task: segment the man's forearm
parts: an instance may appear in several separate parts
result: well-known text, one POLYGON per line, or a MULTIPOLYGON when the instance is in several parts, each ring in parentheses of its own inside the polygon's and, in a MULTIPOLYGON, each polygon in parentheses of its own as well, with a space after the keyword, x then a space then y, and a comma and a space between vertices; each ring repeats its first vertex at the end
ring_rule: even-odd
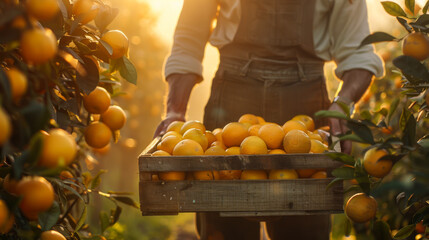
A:
POLYGON ((177 117, 184 118, 186 113, 188 103, 191 92, 193 88, 196 84, 198 82, 199 76, 194 74, 172 74, 166 78, 168 83, 169 89, 167 100, 167 117, 174 115, 177 117))
POLYGON ((344 73, 338 94, 341 98, 350 100, 357 103, 362 96, 370 85, 374 74, 366 70, 360 69, 354 69, 348 71, 344 73))

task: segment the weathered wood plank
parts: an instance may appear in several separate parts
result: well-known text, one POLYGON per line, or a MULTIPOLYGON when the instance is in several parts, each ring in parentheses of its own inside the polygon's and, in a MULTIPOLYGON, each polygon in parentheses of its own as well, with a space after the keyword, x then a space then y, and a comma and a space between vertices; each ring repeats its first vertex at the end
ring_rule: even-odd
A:
POLYGON ((169 182, 161 181, 140 183, 140 192, 141 208, 143 215, 156 215, 160 213, 199 212, 262 212, 289 211, 297 213, 324 211, 341 211, 343 202, 341 188, 336 187, 327 191, 326 186, 332 179, 305 179, 283 180, 247 180, 225 181, 173 181, 169 182))
POLYGON ((211 156, 155 156, 141 155, 139 158, 139 169, 144 172, 151 171, 189 171, 212 170, 234 170, 257 169, 294 169, 317 168, 331 169, 339 167, 342 164, 336 161, 323 154, 275 154, 271 155, 233 155, 211 156))

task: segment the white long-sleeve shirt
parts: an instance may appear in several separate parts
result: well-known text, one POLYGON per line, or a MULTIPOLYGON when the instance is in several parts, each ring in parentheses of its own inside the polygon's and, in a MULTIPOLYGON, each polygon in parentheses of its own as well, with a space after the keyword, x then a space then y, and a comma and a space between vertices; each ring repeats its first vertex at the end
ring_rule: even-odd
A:
MULTIPOLYGON (((384 76, 384 69, 382 61, 375 53, 372 45, 368 45, 358 48, 362 40, 370 33, 368 21, 366 0, 316 0, 315 12, 313 26, 313 36, 315 52, 317 56, 326 61, 334 60, 337 65, 335 72, 340 79, 346 71, 353 69, 364 69, 373 73, 377 77, 384 76)), ((185 0, 176 28, 174 36, 174 42, 171 53, 165 64, 165 76, 175 73, 193 73, 202 76, 202 62, 205 46, 208 41, 217 48, 221 48, 233 40, 240 21, 241 11, 240 0, 185 0), (212 21, 216 19, 216 27, 212 30, 212 21), (218 4, 220 8, 217 16, 218 4)))

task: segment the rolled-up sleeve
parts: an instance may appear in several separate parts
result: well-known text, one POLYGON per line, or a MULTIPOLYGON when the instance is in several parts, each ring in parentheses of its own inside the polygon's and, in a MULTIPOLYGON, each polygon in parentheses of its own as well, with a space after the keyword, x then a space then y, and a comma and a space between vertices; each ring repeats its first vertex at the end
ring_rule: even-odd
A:
POLYGON ((202 60, 204 56, 204 50, 210 36, 212 22, 216 15, 217 9, 217 0, 185 0, 183 6, 175 31, 173 47, 170 54, 165 63, 164 70, 165 78, 174 73, 194 73, 202 77, 202 73, 203 69, 202 64, 202 60))
POLYGON ((367 11, 366 1, 362 0, 356 0, 351 3, 347 0, 336 0, 333 7, 329 27, 331 46, 331 55, 337 66, 335 73, 341 79, 344 73, 349 70, 358 68, 367 70, 371 72, 377 77, 382 77, 384 74, 384 67, 381 58, 375 53, 372 45, 366 45, 360 48, 358 47, 363 39, 370 34, 367 11))

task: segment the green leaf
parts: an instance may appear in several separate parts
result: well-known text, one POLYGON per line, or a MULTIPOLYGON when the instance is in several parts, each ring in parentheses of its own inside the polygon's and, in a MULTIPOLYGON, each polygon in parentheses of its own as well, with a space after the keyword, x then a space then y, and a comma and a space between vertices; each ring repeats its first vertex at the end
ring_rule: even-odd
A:
POLYGON ((387 110, 389 109, 382 107, 384 108, 382 108, 375 112, 375 113, 380 114, 385 117, 387 116, 389 111, 387 110))
POLYGON ((394 239, 405 239, 411 235, 414 231, 415 230, 415 226, 413 223, 412 225, 408 225, 402 228, 394 235, 394 239))
POLYGON ((429 16, 428 14, 424 14, 420 16, 419 17, 413 24, 415 26, 427 27, 426 26, 428 23, 429 25, 429 16))
POLYGON ((399 104, 400 100, 399 98, 396 98, 391 102, 389 112, 387 116, 387 124, 390 125, 390 121, 399 104))
POLYGON ((350 167, 339 167, 341 168, 334 169, 331 174, 336 177, 339 178, 347 180, 356 178, 355 177, 354 174, 355 173, 355 169, 350 167))
POLYGON ((405 0, 405 6, 409 9, 412 14, 414 14, 415 2, 415 0, 405 0))
POLYGON ((315 113, 315 115, 316 118, 336 118, 348 120, 349 119, 346 114, 345 114, 341 112, 335 111, 322 110, 315 113))
POLYGON ((371 145, 375 144, 374 139, 372 132, 369 128, 369 127, 362 123, 355 121, 349 121, 348 120, 347 125, 353 132, 356 135, 366 143, 373 144, 371 145))
POLYGON ((423 14, 426 14, 428 10, 429 6, 429 0, 425 3, 425 4, 422 11, 423 11, 423 14))
POLYGON ((429 215, 429 206, 427 205, 423 207, 418 210, 414 215, 412 219, 412 223, 416 223, 415 224, 421 221, 426 217, 429 215))
POLYGON ((399 23, 410 33, 413 31, 412 27, 409 25, 407 20, 401 17, 396 17, 399 23))
POLYGON ((363 39, 359 47, 359 48, 365 45, 371 44, 374 43, 389 41, 398 41, 398 39, 387 33, 383 32, 374 32, 363 39))
POLYGON ((38 216, 38 220, 42 231, 47 231, 51 229, 57 222, 60 216, 61 212, 58 202, 54 201, 50 209, 46 211, 39 214, 38 216))
POLYGON ((399 125, 401 130, 404 131, 406 125, 410 116, 411 116, 411 112, 409 111, 408 111, 405 107, 402 111, 400 118, 399 125))
POLYGON ((353 228, 353 224, 352 224, 351 220, 346 217, 345 222, 345 236, 348 236, 346 237, 350 236, 353 228))
POLYGON ((425 65, 423 64, 418 60, 410 56, 403 55, 398 57, 393 60, 393 64, 398 68, 399 68, 404 75, 410 83, 416 84, 417 83, 425 82, 429 81, 429 73, 425 65))
POLYGON ((413 115, 410 115, 404 129, 403 135, 401 141, 407 146, 415 146, 416 142, 416 127, 417 123, 413 115))
POLYGON ((113 225, 118 221, 120 216, 122 212, 122 208, 119 206, 118 205, 114 211, 112 208, 111 215, 111 223, 109 224, 113 225))
POLYGON ((327 185, 326 190, 328 190, 334 185, 338 183, 343 183, 341 182, 345 179, 340 178, 336 178, 334 179, 327 185))
POLYGON ((102 211, 99 213, 100 223, 101 233, 103 233, 110 225, 110 218, 108 214, 104 211, 102 211))
POLYGON ((391 236, 390 229, 389 225, 386 222, 382 221, 376 221, 373 226, 373 233, 375 237, 375 239, 380 240, 391 240, 391 236))
POLYGON ((95 62, 89 58, 85 57, 81 57, 85 64, 78 63, 76 68, 80 70, 77 71, 76 78, 76 82, 79 87, 83 92, 84 93, 88 95, 89 94, 96 88, 99 82, 99 73, 98 68, 95 62), (83 74, 79 74, 80 71, 83 74))
POLYGON ((124 56, 123 55, 122 60, 119 70, 120 74, 124 79, 133 84, 137 84, 137 73, 136 69, 130 60, 124 56))
POLYGON ((385 2, 381 2, 383 7, 387 13, 393 16, 398 17, 396 16, 401 16, 406 17, 406 13, 404 11, 401 7, 401 6, 394 2, 388 1, 383 1, 385 2))
POLYGON ((134 207, 138 209, 140 209, 140 207, 138 203, 134 202, 131 198, 122 196, 113 196, 114 199, 127 205, 134 207))
POLYGON ((75 232, 79 231, 81 227, 82 227, 86 220, 87 216, 87 207, 88 206, 84 205, 81 215, 77 223, 75 228, 75 232))
POLYGON ((359 113, 361 119, 362 119, 366 120, 371 121, 372 117, 371 113, 367 110, 364 110, 359 113))
POLYGON ((90 185, 90 189, 94 189, 98 187, 99 186, 101 181, 100 176, 108 171, 104 170, 100 170, 97 174, 92 180, 90 185))
POLYGON ((334 160, 341 162, 348 165, 354 166, 355 162, 355 160, 353 156, 344 153, 338 152, 328 152, 324 154, 326 155, 334 160))

